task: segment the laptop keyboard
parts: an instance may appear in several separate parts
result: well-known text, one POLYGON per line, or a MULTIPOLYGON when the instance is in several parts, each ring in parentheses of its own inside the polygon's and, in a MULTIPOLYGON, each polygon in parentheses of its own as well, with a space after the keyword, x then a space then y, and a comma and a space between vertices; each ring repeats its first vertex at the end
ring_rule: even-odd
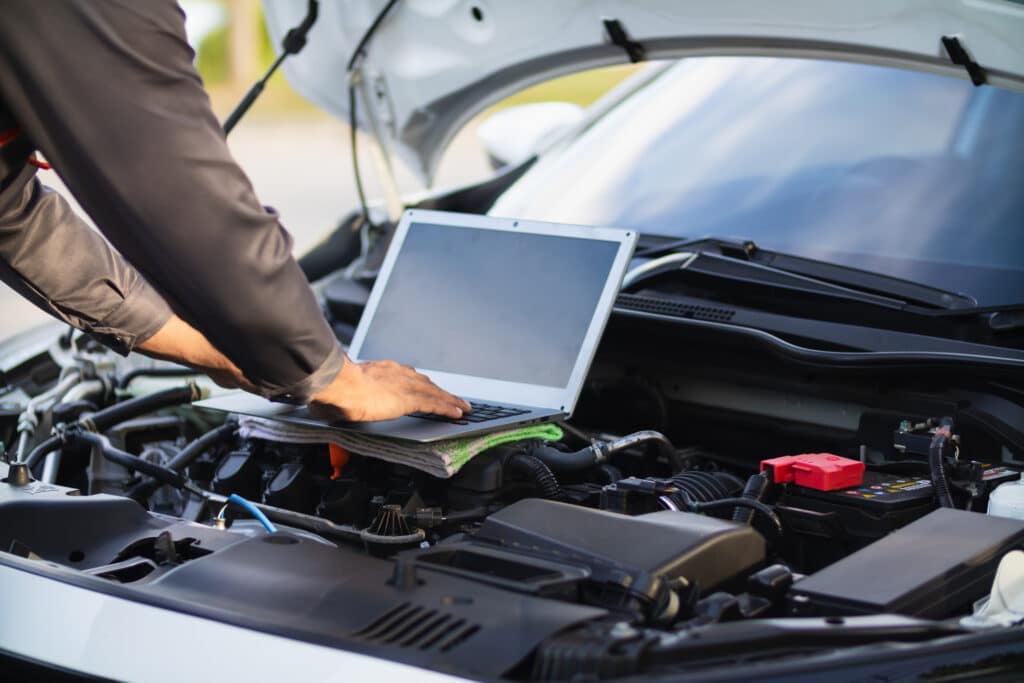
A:
POLYGON ((408 416, 434 421, 460 425, 474 424, 526 414, 530 410, 478 403, 472 403, 473 408, 471 412, 458 419, 427 413, 413 413, 408 416))

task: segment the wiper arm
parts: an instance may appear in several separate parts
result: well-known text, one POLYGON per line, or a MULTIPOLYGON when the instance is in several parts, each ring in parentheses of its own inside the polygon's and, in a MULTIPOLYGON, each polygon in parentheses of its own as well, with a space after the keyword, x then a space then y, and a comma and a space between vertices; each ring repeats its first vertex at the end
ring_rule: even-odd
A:
POLYGON ((732 241, 715 238, 690 239, 659 244, 637 251, 637 257, 658 257, 627 274, 627 284, 633 285, 666 272, 679 269, 756 285, 767 285, 898 309, 914 306, 945 311, 974 310, 978 303, 971 297, 898 278, 819 260, 761 249, 753 241, 732 241))

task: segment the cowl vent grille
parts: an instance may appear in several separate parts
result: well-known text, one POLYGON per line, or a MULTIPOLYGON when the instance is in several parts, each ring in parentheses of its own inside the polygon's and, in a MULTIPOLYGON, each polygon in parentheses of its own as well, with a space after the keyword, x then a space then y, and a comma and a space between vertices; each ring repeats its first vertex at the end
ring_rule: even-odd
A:
POLYGON ((448 613, 408 603, 402 603, 386 613, 364 628, 354 633, 353 637, 362 641, 375 644, 426 651, 447 652, 467 641, 480 630, 480 626, 448 613))
POLYGON ((616 306, 620 308, 683 318, 703 320, 717 322, 728 322, 735 316, 735 311, 725 308, 689 304, 668 300, 628 294, 620 294, 616 301, 616 306))

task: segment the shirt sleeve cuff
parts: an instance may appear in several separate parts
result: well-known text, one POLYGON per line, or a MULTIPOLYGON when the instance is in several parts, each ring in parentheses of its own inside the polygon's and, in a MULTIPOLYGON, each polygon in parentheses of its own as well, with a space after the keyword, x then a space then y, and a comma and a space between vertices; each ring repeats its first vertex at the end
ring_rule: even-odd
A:
POLYGON ((125 355, 150 338, 166 324, 172 315, 172 310, 160 294, 140 277, 136 281, 121 303, 90 329, 90 333, 103 343, 117 352, 125 355))
POLYGON ((348 360, 340 345, 336 344, 328 356, 318 369, 301 381, 269 396, 270 400, 276 402, 300 405, 304 405, 312 401, 313 397, 328 387, 348 360))

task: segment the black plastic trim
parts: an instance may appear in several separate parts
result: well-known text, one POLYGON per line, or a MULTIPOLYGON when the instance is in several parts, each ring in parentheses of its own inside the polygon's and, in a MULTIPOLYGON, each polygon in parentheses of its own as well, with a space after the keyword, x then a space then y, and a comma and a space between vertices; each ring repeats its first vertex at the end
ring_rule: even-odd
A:
MULTIPOLYGON (((763 330, 740 325, 637 311, 616 305, 614 312, 617 316, 705 329, 747 338, 773 353, 790 361, 813 367, 881 369, 891 368, 988 370, 994 372, 998 378, 1007 379, 1007 373, 1024 378, 1024 359, 993 355, 943 351, 836 351, 813 349, 790 342, 776 335, 763 330)), ((791 334, 805 337, 813 336, 810 324, 815 324, 815 333, 827 326, 836 324, 788 318, 794 324, 791 334), (797 322, 804 326, 801 330, 796 327, 797 322)), ((860 328, 865 333, 884 333, 885 331, 860 328)), ((771 316, 784 321, 787 316, 771 316)), ((984 347, 993 351, 1002 350, 991 347, 984 347)), ((845 324, 843 328, 856 328, 845 324)))

